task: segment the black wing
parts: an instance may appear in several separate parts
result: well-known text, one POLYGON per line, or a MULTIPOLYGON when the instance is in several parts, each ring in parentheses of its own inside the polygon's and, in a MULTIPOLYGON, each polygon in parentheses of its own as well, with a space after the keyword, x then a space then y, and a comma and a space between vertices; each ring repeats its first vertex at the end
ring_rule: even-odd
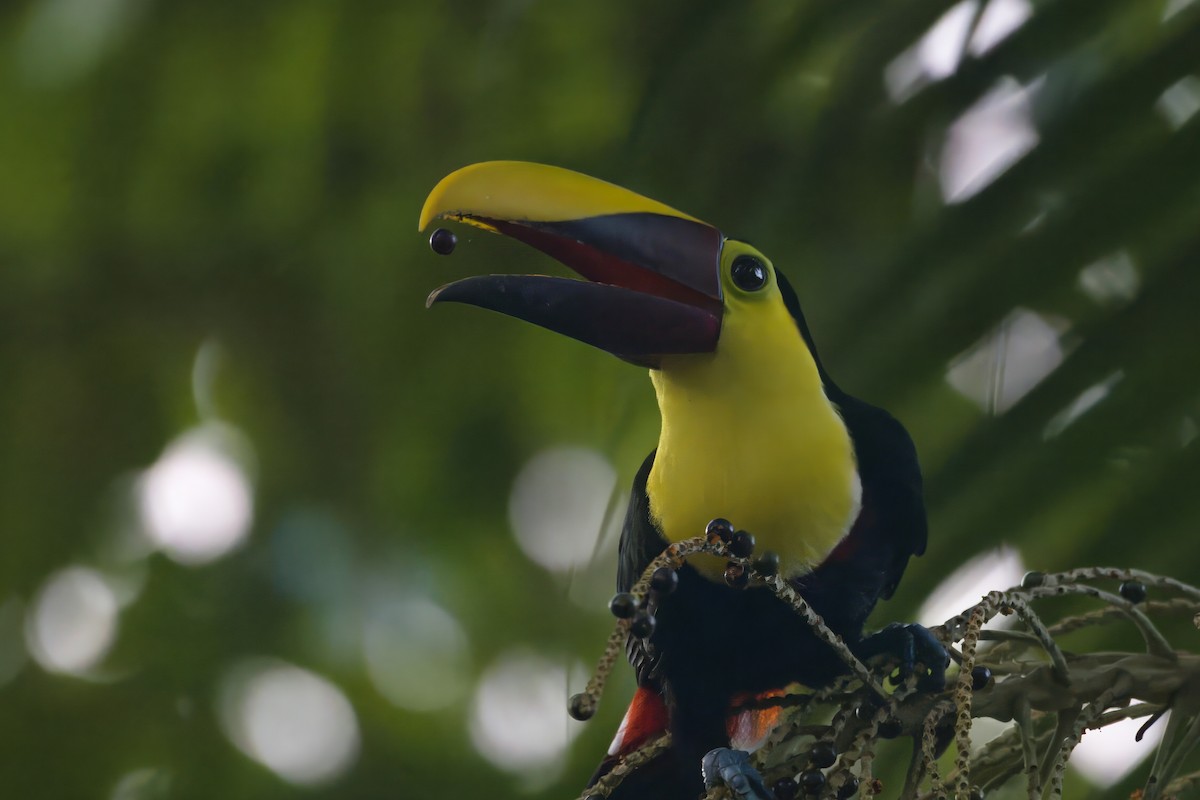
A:
MULTIPOLYGON (((653 450, 644 461, 634 480, 619 546, 617 580, 618 591, 625 592, 631 590, 651 561, 663 551, 668 544, 651 521, 646 484, 656 455, 653 450)), ((631 635, 627 640, 626 649, 628 660, 634 668, 639 686, 657 689, 656 672, 657 658, 645 641, 631 635)))
POLYGON ((630 591, 651 561, 661 553, 668 544, 650 520, 649 501, 646 488, 648 477, 655 459, 655 451, 652 451, 644 461, 635 478, 620 541, 617 580, 618 591, 625 592, 630 591))

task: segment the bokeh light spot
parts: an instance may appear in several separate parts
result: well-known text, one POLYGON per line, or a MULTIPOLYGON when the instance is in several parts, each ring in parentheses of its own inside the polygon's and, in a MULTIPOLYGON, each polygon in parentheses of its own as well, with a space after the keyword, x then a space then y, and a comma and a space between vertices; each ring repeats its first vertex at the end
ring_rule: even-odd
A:
POLYGON ((1081 290, 1094 301, 1101 304, 1111 304, 1127 302, 1135 297, 1140 287, 1140 278, 1131 256, 1126 250, 1120 250, 1081 269, 1078 281, 1081 290))
MULTIPOLYGON (((948 576, 930 593, 918 612, 917 618, 920 623, 927 626, 940 625, 978 602, 987 591, 1005 589, 1019 584, 1026 570, 1019 552, 1014 548, 1008 545, 983 553, 967 561, 948 576)), ((999 617, 992 622, 1007 620, 1009 617, 999 617)))
POLYGON ((889 63, 884 72, 884 83, 892 100, 897 103, 903 102, 924 86, 949 76, 955 71, 961 58, 971 22, 977 10, 977 0, 963 0, 945 12, 915 44, 901 53, 889 63))
POLYGON ((529 558, 548 569, 560 571, 587 564, 591 559, 603 527, 606 513, 616 482, 616 472, 609 462, 596 451, 578 447, 558 447, 538 453, 523 467, 515 480, 510 497, 509 510, 510 522, 518 544, 529 558))
POLYGON ((220 704, 221 719, 227 735, 240 750, 291 783, 305 785, 323 784, 342 774, 355 760, 359 751, 360 736, 355 712, 341 691, 326 679, 309 671, 278 661, 253 661, 235 667, 223 680, 220 704))
POLYGON ((581 729, 581 724, 569 718, 566 712, 568 693, 568 674, 564 665, 528 651, 515 650, 504 654, 486 670, 477 687, 471 711, 470 732, 475 746, 484 757, 501 769, 515 773, 537 773, 561 766, 566 749, 581 729))
POLYGON ((467 690, 469 665, 467 637, 459 623, 447 610, 427 599, 393 597, 375 603, 367 609, 363 633, 363 653, 368 674, 376 688, 395 705, 415 711, 433 711, 458 701, 467 690))
POLYGON ((1033 97, 1041 83, 1041 78, 1025 86, 1006 75, 987 93, 952 123, 948 128, 939 163, 939 179, 943 198, 950 203, 962 202, 982 190, 1038 144, 1040 138, 1033 121, 1033 97))
POLYGON ((41 0, 34 4, 26 26, 18 42, 18 63, 27 81, 39 85, 57 85, 69 82, 85 74, 116 45, 131 24, 142 4, 136 0, 41 0))
POLYGON ((1124 371, 1117 370, 1101 381, 1089 387, 1082 392, 1065 408, 1049 420, 1043 432, 1043 438, 1048 440, 1059 435, 1080 418, 1104 400, 1111 394, 1112 390, 1124 377, 1124 371))
POLYGON ((142 522, 151 540, 172 559, 188 565, 199 565, 223 556, 243 541, 249 531, 253 515, 252 487, 247 471, 243 465, 248 459, 249 448, 242 436, 228 425, 209 424, 186 433, 170 444, 158 461, 147 470, 139 484, 139 503, 142 522))
POLYGON ((969 47, 971 53, 977 56, 986 53, 1013 33, 1033 16, 1033 7, 1029 0, 988 0, 972 35, 969 47))
POLYGON ((953 74, 957 69, 961 57, 965 50, 966 40, 978 8, 978 0, 963 0, 946 11, 934 24, 918 43, 917 48, 920 63, 925 73, 934 80, 940 80, 953 74))
POLYGON ((1200 78, 1194 75, 1186 75, 1166 89, 1159 98, 1155 105, 1160 114, 1164 117, 1173 129, 1179 129, 1200 110, 1200 78))
POLYGON ((120 778, 114 788, 110 796, 110 800, 164 800, 171 796, 171 774, 167 769, 148 767, 131 771, 120 778))
POLYGON ((1068 327, 1065 321, 1047 317, 1019 307, 982 339, 950 364, 946 378, 951 386, 987 411, 998 414, 1008 410, 1062 363, 1065 356, 1060 333, 1068 327))
POLYGON ((900 53, 885 68, 884 83, 892 100, 899 104, 927 85, 944 79, 956 73, 964 54, 982 55, 1009 36, 1032 16, 1032 7, 1028 0, 989 0, 981 13, 979 0, 962 0, 944 13, 913 46, 900 53))
POLYGON ((117 629, 118 603, 116 596, 100 574, 89 568, 76 566, 64 569, 48 578, 40 590, 26 618, 26 635, 28 646, 36 661, 47 671, 78 675, 86 673, 106 654, 115 638, 117 629))
POLYGON ((1168 0, 1163 10, 1162 19, 1165 23, 1170 20, 1190 7, 1197 0, 1168 0))
POLYGON ((1119 782, 1149 756, 1154 753, 1161 739, 1170 716, 1168 712, 1146 731, 1140 743, 1135 738, 1138 731, 1145 723, 1145 719, 1125 719, 1099 729, 1088 731, 1071 754, 1069 765, 1091 783, 1102 788, 1107 788, 1119 782))

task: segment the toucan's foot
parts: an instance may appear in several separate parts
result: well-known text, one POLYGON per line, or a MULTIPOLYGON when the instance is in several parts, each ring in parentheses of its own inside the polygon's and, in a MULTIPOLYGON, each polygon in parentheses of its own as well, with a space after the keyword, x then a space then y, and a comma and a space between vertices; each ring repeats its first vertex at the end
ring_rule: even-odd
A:
POLYGON ((939 691, 945 687, 945 674, 950 662, 950 656, 945 646, 924 625, 894 623, 865 638, 852 648, 856 656, 864 660, 883 654, 889 654, 899 659, 899 676, 902 681, 911 676, 919 664, 923 668, 916 687, 924 691, 939 691))
POLYGON ((760 774, 751 766, 748 752, 726 748, 717 748, 707 753, 702 760, 702 771, 706 790, 722 785, 727 786, 738 800, 775 800, 775 796, 766 787, 760 774))

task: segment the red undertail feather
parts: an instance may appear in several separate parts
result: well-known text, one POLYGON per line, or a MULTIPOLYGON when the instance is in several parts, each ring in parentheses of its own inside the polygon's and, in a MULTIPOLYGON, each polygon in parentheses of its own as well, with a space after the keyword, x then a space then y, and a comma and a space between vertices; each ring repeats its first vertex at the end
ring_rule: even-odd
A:
MULTIPOLYGON (((767 701, 784 696, 784 690, 775 690, 757 694, 745 693, 735 696, 726 725, 731 746, 737 749, 752 751, 760 747, 779 722, 782 709, 777 705, 767 705, 767 701)), ((668 730, 669 720, 667 708, 660 694, 645 688, 638 688, 608 751, 610 757, 619 758, 629 754, 668 730)))
POLYGON ((763 707, 770 700, 781 697, 786 693, 781 689, 756 694, 750 693, 742 693, 734 697, 726 724, 731 748, 752 752, 763 745, 780 720, 781 710, 780 705, 770 705, 763 707))
POLYGON ((665 732, 668 726, 668 712, 662 697, 654 691, 639 687, 619 727, 608 752, 610 756, 620 757, 636 750, 651 739, 665 732))

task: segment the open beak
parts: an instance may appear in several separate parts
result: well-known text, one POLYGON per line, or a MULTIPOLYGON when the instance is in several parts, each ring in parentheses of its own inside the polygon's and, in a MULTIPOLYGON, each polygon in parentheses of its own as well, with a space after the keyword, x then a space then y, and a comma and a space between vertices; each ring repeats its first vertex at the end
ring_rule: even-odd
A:
POLYGON ((555 258, 582 276, 585 281, 533 275, 496 275, 472 277, 442 286, 429 295, 427 307, 439 302, 467 303, 513 316, 602 349, 635 364, 656 368, 664 355, 713 352, 717 347, 723 308, 719 267, 724 235, 710 225, 621 187, 569 170, 527 162, 495 161, 467 166, 442 179, 427 198, 419 220, 422 231, 436 218, 457 221, 515 238, 555 258))

